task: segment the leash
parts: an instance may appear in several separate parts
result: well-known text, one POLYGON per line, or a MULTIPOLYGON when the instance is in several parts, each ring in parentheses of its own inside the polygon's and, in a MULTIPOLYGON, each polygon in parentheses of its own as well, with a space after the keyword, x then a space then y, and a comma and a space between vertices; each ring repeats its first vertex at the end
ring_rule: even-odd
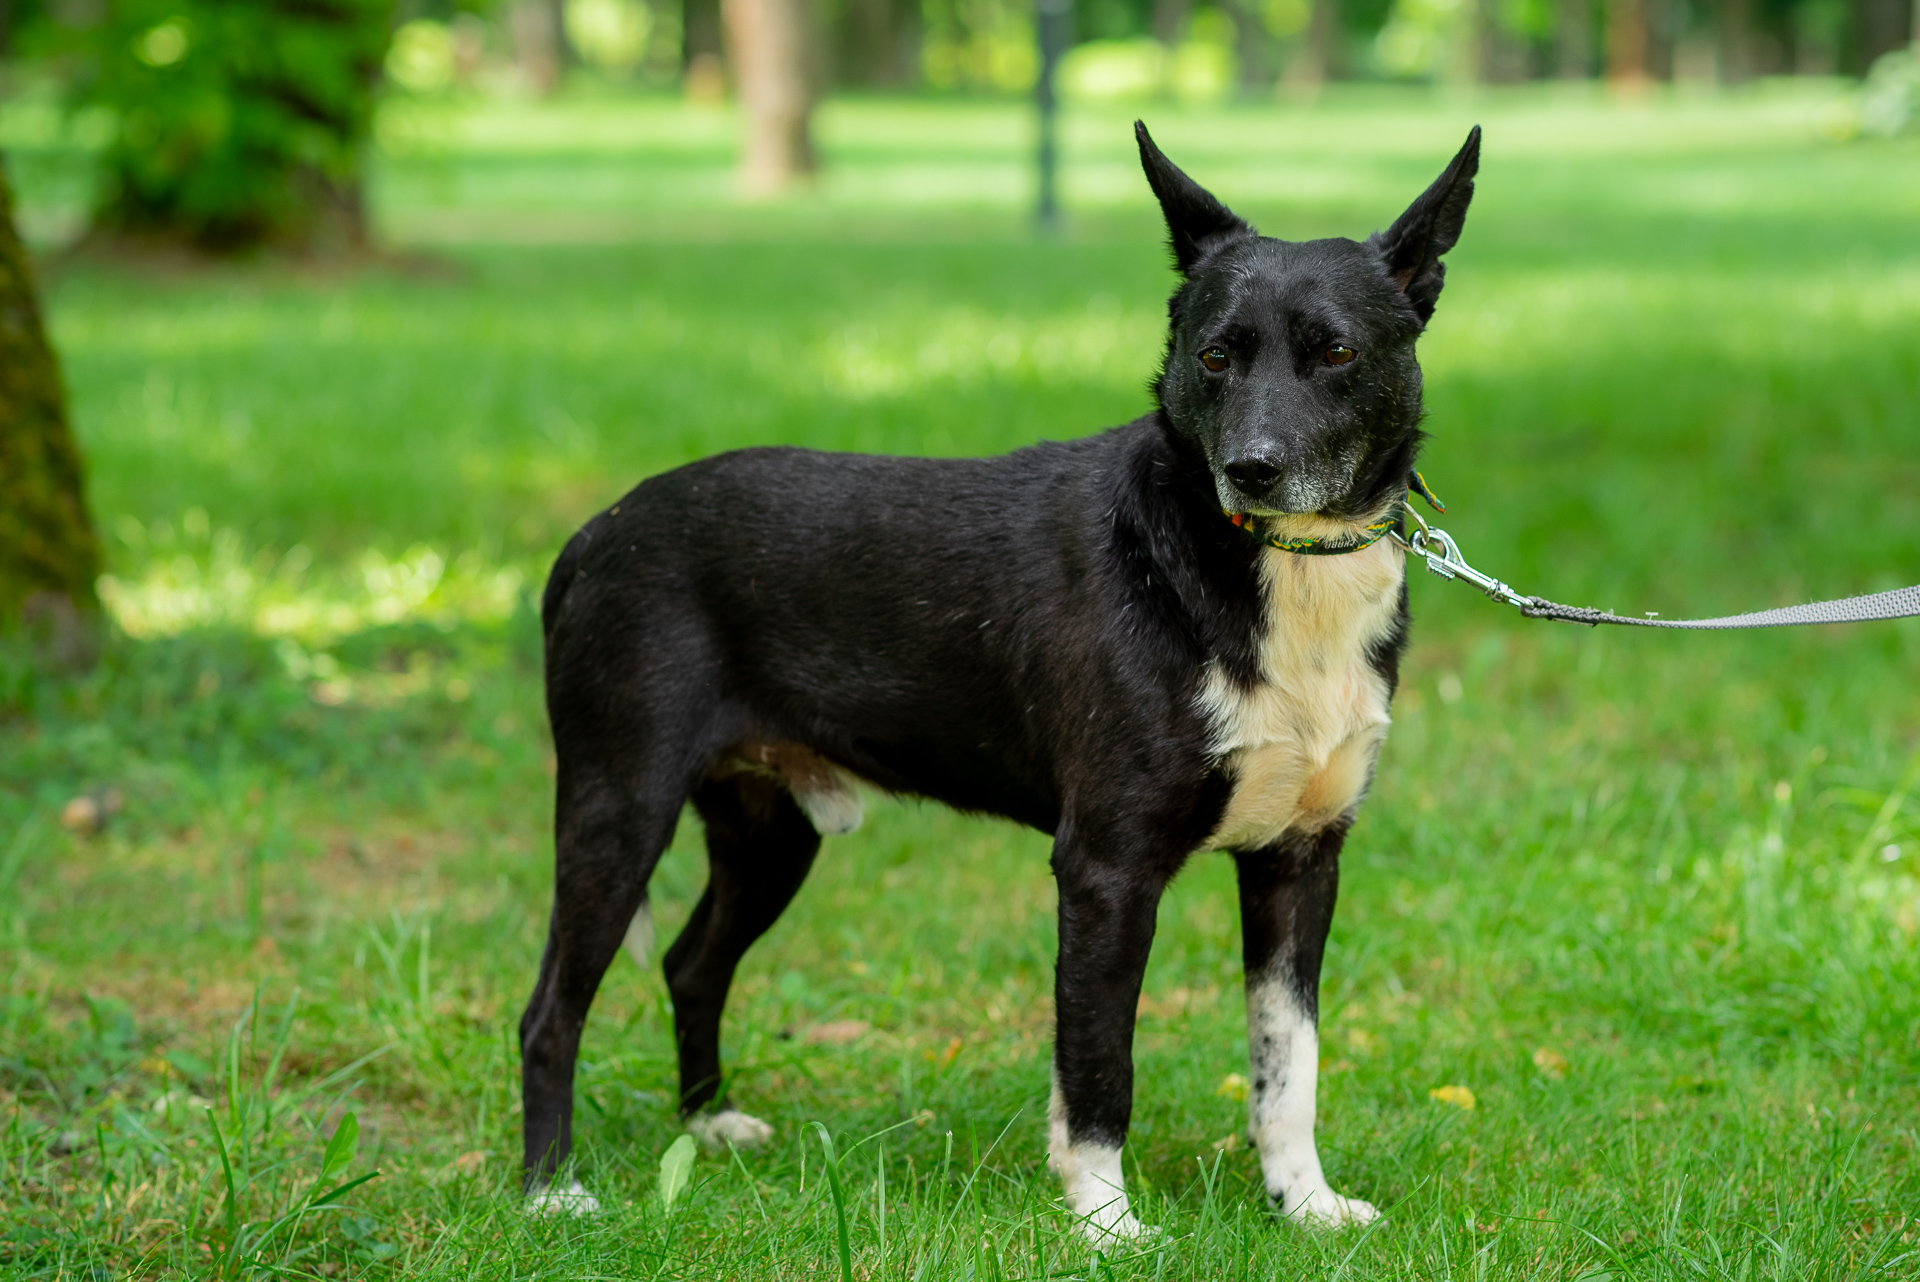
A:
MULTIPOLYGON (((1429 571, 1445 579, 1464 581, 1496 601, 1516 606, 1524 617, 1568 622, 1588 626, 1611 625, 1694 630, 1733 630, 1886 620, 1920 615, 1920 585, 1861 596, 1803 604, 1715 618, 1688 620, 1662 619, 1652 612, 1643 617, 1614 615, 1613 611, 1559 604, 1537 596, 1527 596, 1468 564, 1455 540, 1446 531, 1429 526, 1407 501, 1399 509, 1419 527, 1409 537, 1400 533, 1393 518, 1366 526, 1362 535, 1341 543, 1325 538, 1284 539, 1256 531, 1237 513, 1230 520, 1270 547, 1305 555, 1336 555, 1363 550, 1385 537, 1424 560, 1429 571)), ((1408 498, 1417 493, 1440 514, 1447 511, 1416 469, 1408 479, 1408 498)))
POLYGON ((1418 527, 1409 538, 1394 530, 1388 535, 1405 550, 1424 559, 1429 571, 1443 578, 1462 580, 1494 599, 1517 607, 1523 616, 1594 626, 1604 624, 1659 628, 1705 630, 1735 630, 1883 620, 1920 615, 1920 585, 1861 596, 1803 604, 1715 618, 1686 620, 1662 619, 1650 612, 1646 617, 1623 616, 1593 608, 1562 605, 1537 596, 1526 596, 1468 564, 1454 539, 1446 531, 1431 527, 1409 506, 1404 509, 1418 527))

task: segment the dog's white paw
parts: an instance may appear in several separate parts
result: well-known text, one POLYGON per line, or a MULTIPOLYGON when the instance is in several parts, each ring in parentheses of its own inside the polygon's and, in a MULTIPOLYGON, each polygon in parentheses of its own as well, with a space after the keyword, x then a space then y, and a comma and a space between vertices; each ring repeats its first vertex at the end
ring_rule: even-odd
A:
POLYGON ((1121 1149, 1097 1144, 1073 1144, 1064 1138, 1064 1111, 1056 1108, 1056 1133, 1049 1157, 1049 1165, 1062 1177, 1065 1206, 1077 1221, 1082 1234, 1097 1248, 1109 1249, 1153 1235, 1154 1230, 1144 1226, 1132 1213, 1121 1167, 1121 1149))
POLYGON ((1364 1200, 1340 1196, 1324 1183, 1305 1195, 1280 1199, 1284 1215, 1298 1223, 1312 1227, 1329 1229, 1368 1224, 1380 1216, 1378 1209, 1364 1200))
POLYGON ((1104 1219, 1098 1211, 1082 1219, 1080 1225, 1082 1232, 1095 1248, 1108 1249, 1153 1238, 1159 1233, 1158 1229, 1141 1223, 1129 1210, 1121 1209, 1109 1219, 1104 1219))
POLYGON ((529 1214, 548 1216, 558 1215, 585 1216, 596 1214, 600 1209, 600 1203, 575 1178, 562 1186, 551 1185, 527 1196, 525 1208, 529 1214))
POLYGON ((769 1124, 739 1110, 730 1108, 716 1113, 695 1115, 686 1121, 686 1130, 709 1152, 718 1152, 729 1148, 751 1148, 771 1140, 775 1131, 769 1124))

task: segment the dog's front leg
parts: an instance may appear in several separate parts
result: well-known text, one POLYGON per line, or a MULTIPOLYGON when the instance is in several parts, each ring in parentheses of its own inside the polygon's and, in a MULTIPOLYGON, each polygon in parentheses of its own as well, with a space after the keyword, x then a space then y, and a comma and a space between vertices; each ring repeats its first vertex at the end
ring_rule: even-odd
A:
POLYGON ((1059 892, 1059 955, 1056 976, 1056 1037, 1050 1116, 1049 1164, 1063 1181, 1067 1206, 1096 1243, 1138 1237, 1144 1230, 1131 1211, 1123 1180, 1121 1156, 1130 1121, 1133 1078, 1131 1051, 1136 1011, 1155 926, 1155 912, 1166 877, 1121 864, 1093 862, 1058 843, 1053 861, 1059 892))
POLYGON ((1267 1195, 1291 1218, 1331 1225, 1370 1222, 1379 1212, 1369 1203, 1335 1194, 1323 1174, 1314 1137, 1319 1046, 1317 1034, 1318 988, 1322 958, 1336 900, 1339 856, 1347 825, 1343 821, 1314 834, 1289 834, 1273 847, 1236 854, 1242 915, 1250 1064, 1253 1078, 1250 1100, 1250 1133, 1258 1149, 1267 1195))

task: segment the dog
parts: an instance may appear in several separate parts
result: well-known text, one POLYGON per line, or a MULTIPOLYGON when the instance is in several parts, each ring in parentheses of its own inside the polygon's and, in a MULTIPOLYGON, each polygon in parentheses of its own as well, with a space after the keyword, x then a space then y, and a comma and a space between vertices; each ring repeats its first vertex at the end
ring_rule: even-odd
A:
POLYGON ((1478 127, 1438 178, 1383 234, 1298 242, 1264 238, 1167 159, 1136 121, 1140 161, 1163 211, 1179 276, 1152 413, 1103 434, 980 460, 907 459, 756 447, 701 460, 643 482, 580 529, 561 552, 542 598, 547 702, 557 759, 555 899, 537 982, 521 1023, 526 1189, 537 1208, 587 1210, 596 1204, 567 1170, 576 1049, 597 985, 624 941, 643 961, 651 941, 647 883, 689 799, 705 825, 710 881, 663 962, 679 1050, 679 1108, 688 1128, 710 1144, 754 1144, 773 1133, 723 1094, 719 1023, 737 963, 799 891, 822 840, 860 822, 858 782, 1028 824, 1053 836, 1059 939, 1048 1153, 1070 1211, 1096 1241, 1137 1237, 1120 1162, 1132 1112, 1134 1020, 1162 890, 1195 852, 1224 849, 1237 863, 1251 1072, 1250 1125, 1268 1196, 1285 1216, 1330 1225, 1371 1221, 1377 1209, 1330 1187, 1314 1144, 1318 985, 1344 839, 1372 780, 1409 627, 1404 553, 1395 541, 1422 437, 1422 378, 1414 346, 1433 313, 1478 173, 1478 127))

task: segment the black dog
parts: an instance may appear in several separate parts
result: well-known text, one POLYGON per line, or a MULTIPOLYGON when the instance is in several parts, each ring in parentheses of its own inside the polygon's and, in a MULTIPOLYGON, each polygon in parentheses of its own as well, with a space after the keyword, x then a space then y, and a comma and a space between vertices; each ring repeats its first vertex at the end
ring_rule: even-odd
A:
POLYGON ((1015 820, 1053 834, 1059 929, 1050 1155, 1071 1209, 1095 1236, 1135 1234, 1119 1161, 1131 1114, 1133 1024, 1162 889, 1195 851, 1227 849, 1238 863, 1252 1076, 1251 1125, 1269 1194, 1287 1214, 1333 1223, 1370 1220, 1375 1208, 1330 1189, 1314 1147, 1318 977, 1336 894, 1338 857, 1382 744, 1408 625, 1403 553, 1392 539, 1421 437, 1422 379, 1414 353, 1465 218, 1479 158, 1477 128, 1438 180, 1383 235, 1293 243, 1263 238, 1175 167, 1136 125, 1142 164, 1166 216, 1180 273, 1154 413, 1100 436, 979 460, 912 460, 759 448, 721 455, 646 481, 579 531, 560 554, 544 596, 547 698, 558 760, 555 905, 539 978, 521 1026, 527 1183, 539 1206, 591 1208, 590 1195, 549 1183, 569 1154, 576 1047, 597 986, 624 938, 645 954, 648 880, 689 798, 705 823, 711 881, 663 963, 676 1021, 682 1114, 708 1141, 755 1142, 772 1132, 722 1098, 718 1029, 735 966, 795 896, 826 833, 858 823, 856 780, 1015 820))

